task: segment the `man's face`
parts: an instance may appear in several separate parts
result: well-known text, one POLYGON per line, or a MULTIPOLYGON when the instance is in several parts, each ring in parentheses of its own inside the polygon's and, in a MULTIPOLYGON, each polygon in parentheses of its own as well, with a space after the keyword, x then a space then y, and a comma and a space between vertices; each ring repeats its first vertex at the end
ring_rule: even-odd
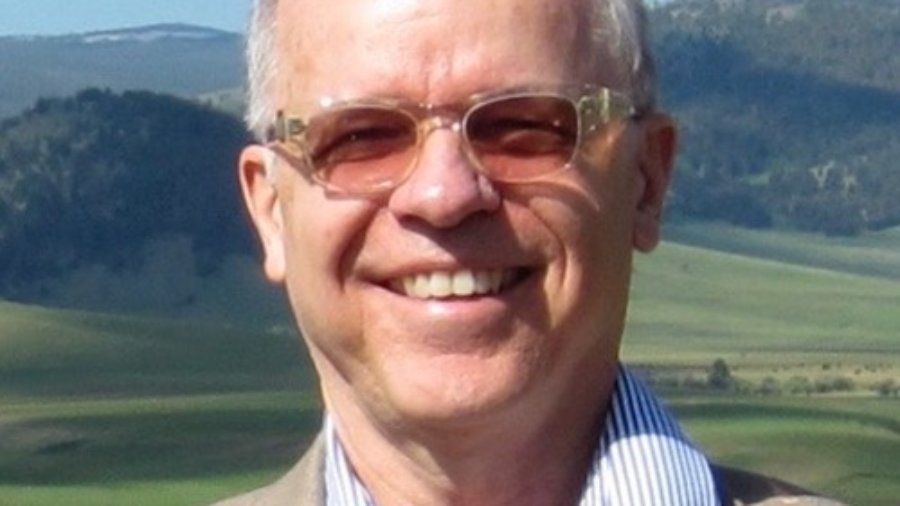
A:
MULTIPOLYGON (((262 147, 247 148, 241 161, 245 193, 266 250, 266 270, 272 280, 283 281, 320 376, 329 410, 354 411, 381 422, 464 423, 502 414, 547 412, 613 378, 625 312, 633 245, 649 250, 655 242, 660 195, 664 192, 673 139, 669 124, 618 121, 588 141, 572 167, 530 184, 491 184, 476 174, 461 150, 459 134, 449 129, 436 130, 426 138, 413 174, 387 197, 372 199, 331 195, 281 160, 273 187, 261 176, 262 147), (444 297, 441 283, 447 278, 502 281, 499 291, 478 295, 444 297), (424 291, 415 295, 403 288, 418 283, 424 291)), ((594 83, 623 89, 617 63, 590 55, 588 28, 575 3, 557 0, 281 1, 278 9, 280 76, 274 88, 276 107, 307 117, 322 96, 342 99, 388 97, 437 104, 457 104, 477 93, 535 84, 594 83)))

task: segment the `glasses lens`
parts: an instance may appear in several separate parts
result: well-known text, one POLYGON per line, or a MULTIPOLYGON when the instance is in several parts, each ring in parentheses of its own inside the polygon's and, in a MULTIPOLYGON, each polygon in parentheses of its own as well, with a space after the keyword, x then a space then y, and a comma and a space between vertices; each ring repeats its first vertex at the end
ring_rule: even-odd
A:
POLYGON ((484 103, 471 110, 465 122, 465 132, 474 153, 487 176, 502 181, 517 181, 526 180, 558 170, 570 162, 576 148, 578 137, 578 115, 574 104, 565 98, 554 96, 522 96, 502 98, 484 103))
POLYGON ((314 118, 310 123, 306 135, 309 157, 317 178, 332 186, 350 192, 369 192, 393 185, 402 178, 415 156, 417 129, 415 119, 400 110, 371 106, 358 106, 330 111, 314 118))

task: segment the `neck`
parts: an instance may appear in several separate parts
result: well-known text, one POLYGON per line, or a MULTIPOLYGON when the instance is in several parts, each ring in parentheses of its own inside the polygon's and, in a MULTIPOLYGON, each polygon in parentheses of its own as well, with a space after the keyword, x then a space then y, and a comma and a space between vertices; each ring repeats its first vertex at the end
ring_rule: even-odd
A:
POLYGON ((332 391, 328 397, 328 406, 334 418, 337 434, 358 477, 379 505, 406 506, 426 504, 438 506, 562 505, 577 504, 595 451, 615 378, 615 367, 603 374, 600 382, 582 381, 565 396, 537 412, 514 407, 498 416, 468 424, 378 424, 355 404, 332 391))

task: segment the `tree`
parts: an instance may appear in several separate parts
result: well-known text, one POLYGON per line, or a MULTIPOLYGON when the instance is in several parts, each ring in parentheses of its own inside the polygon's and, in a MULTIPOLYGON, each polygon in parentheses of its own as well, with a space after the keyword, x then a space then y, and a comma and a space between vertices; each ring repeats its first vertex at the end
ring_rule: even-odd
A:
POLYGON ((734 378, 732 377, 730 369, 725 360, 721 358, 717 358, 712 364, 707 377, 707 383, 709 387, 718 390, 729 390, 733 388, 735 383, 734 378))

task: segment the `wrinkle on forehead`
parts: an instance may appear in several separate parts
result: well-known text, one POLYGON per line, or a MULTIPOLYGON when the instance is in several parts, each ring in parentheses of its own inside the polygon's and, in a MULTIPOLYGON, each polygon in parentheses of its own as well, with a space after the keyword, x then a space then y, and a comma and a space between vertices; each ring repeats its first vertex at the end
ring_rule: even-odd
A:
POLYGON ((604 74, 592 34, 586 0, 328 0, 281 1, 279 12, 281 58, 286 59, 283 75, 294 76, 281 86, 285 98, 316 97, 325 94, 338 97, 389 95, 430 102, 450 102, 487 89, 545 82, 618 81, 615 77, 604 74))

